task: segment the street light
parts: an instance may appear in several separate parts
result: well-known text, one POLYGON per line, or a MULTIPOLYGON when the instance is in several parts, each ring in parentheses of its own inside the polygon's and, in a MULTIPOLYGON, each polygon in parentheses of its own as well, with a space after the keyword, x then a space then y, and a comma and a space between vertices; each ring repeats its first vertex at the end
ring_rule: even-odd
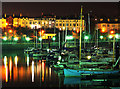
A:
POLYGON ((66 36, 66 39, 69 40, 73 40, 73 36, 66 36))
POLYGON ((39 40, 42 41, 42 38, 40 36, 39 40))
POLYGON ((85 36, 84 39, 88 40, 89 38, 89 36, 85 36))
POLYGON ((15 37, 14 40, 17 41, 18 41, 18 37, 15 37))
POLYGON ((14 32, 10 29, 9 32, 10 33, 14 32))
POLYGON ((55 41, 56 39, 56 37, 53 37, 52 40, 55 41))
POLYGON ((103 36, 100 36, 100 39, 103 39, 103 36))
POLYGON ((3 40, 6 41, 7 39, 7 37, 3 37, 3 40))
POLYGON ((111 35, 109 35, 109 37, 111 40, 113 36, 111 35))
POLYGON ((30 41, 30 38, 28 37, 26 37, 26 41, 30 41))

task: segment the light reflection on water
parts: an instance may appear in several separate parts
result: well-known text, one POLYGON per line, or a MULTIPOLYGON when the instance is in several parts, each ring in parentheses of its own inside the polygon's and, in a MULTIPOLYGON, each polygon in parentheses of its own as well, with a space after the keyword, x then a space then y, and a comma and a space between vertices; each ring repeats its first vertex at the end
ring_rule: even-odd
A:
MULTIPOLYGON (((61 71, 54 71, 53 68, 49 67, 46 63, 46 61, 42 60, 32 60, 34 59, 28 56, 29 55, 25 55, 22 53, 18 52, 13 52, 12 55, 8 54, 8 51, 6 55, 6 53, 3 54, 2 61, 2 87, 69 87, 76 87, 74 88, 83 87, 87 87, 96 86, 100 87, 100 86, 105 88, 106 87, 112 86, 116 86, 120 85, 120 80, 116 78, 115 79, 112 80, 108 79, 107 81, 103 81, 101 78, 102 81, 96 81, 92 79, 93 80, 86 79, 82 80, 81 78, 64 78, 64 76, 57 76, 60 75, 61 71), (116 82, 114 84, 113 80, 116 82), (104 83, 108 82, 107 83, 107 84, 104 83)), ((11 53, 10 51, 9 53, 11 53)), ((0 67, 1 69, 1 65, 0 67)))
MULTIPOLYGON (((27 86, 29 87, 33 85, 33 86, 36 86, 36 84, 37 84, 37 86, 44 86, 46 84, 47 81, 49 84, 50 85, 50 82, 52 82, 51 77, 53 78, 56 77, 56 81, 58 81, 57 75, 54 72, 53 70, 52 71, 50 67, 48 67, 48 65, 47 66, 45 61, 42 61, 42 60, 33 60, 33 58, 30 58, 28 55, 24 55, 24 54, 20 56, 17 56, 17 54, 13 56, 11 56, 9 55, 8 57, 7 55, 3 55, 3 57, 2 57, 2 87, 6 87, 7 85, 8 87, 17 87, 17 86, 21 86, 22 85, 22 86, 27 86), (31 83, 36 83, 35 85, 32 84, 32 85, 30 85, 31 83), (17 83, 17 86, 15 85, 17 83), (26 85, 24 83, 26 83, 26 85), (51 76, 51 75, 53 75, 51 76), (29 82, 27 83, 27 82, 29 82), (22 57, 21 56, 22 56, 22 57), (22 83, 23 82, 23 83, 22 83), (38 84, 39 83, 39 84, 38 84)), ((57 82, 56 82, 57 83, 57 82)), ((55 86, 55 85, 54 85, 55 86)))

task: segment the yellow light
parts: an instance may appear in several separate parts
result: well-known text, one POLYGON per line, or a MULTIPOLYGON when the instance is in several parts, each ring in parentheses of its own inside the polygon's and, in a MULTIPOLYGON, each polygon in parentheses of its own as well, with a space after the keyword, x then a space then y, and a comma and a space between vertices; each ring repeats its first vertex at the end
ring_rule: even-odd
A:
POLYGON ((110 40, 113 36, 111 35, 109 35, 110 40))
POLYGON ((17 68, 18 59, 18 56, 15 56, 14 60, 15 58, 15 64, 17 68))
POLYGON ((63 31, 65 28, 66 27, 63 27, 63 31))
POLYGON ((87 56, 88 61, 90 58, 91 60, 91 56, 87 56))

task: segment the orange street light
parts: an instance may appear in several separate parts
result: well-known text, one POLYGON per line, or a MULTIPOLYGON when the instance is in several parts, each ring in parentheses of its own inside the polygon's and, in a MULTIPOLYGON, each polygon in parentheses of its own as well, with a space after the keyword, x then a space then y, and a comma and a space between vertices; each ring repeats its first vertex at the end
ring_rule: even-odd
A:
POLYGON ((10 33, 14 32, 10 29, 9 32, 10 33))

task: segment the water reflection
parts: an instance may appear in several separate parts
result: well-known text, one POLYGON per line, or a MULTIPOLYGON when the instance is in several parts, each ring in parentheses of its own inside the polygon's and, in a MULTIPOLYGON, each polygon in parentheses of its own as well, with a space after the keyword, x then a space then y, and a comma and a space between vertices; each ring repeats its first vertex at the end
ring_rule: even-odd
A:
POLYGON ((34 59, 30 57, 27 55, 21 55, 15 54, 12 56, 4 55, 2 58, 2 66, 1 65, 0 68, 2 67, 2 83, 2 87, 35 87, 68 87, 79 87, 81 89, 80 87, 82 86, 86 87, 93 86, 108 86, 106 87, 113 86, 119 86, 120 84, 120 79, 117 77, 120 77, 120 76, 115 77, 114 79, 109 79, 114 77, 108 77, 108 79, 107 80, 89 79, 83 79, 78 77, 76 78, 67 78, 63 76, 63 71, 54 71, 53 68, 49 67, 44 60, 40 59, 34 59), (63 77, 60 77, 61 76, 63 77))
POLYGON ((34 82, 34 61, 32 61, 32 82, 34 82))
POLYGON ((29 66, 29 55, 27 55, 27 66, 29 66))
POLYGON ((15 66, 17 67, 18 60, 18 56, 15 56, 14 61, 15 59, 15 66))
POLYGON ((52 69, 47 66, 45 61, 41 60, 33 60, 33 58, 32 58, 27 55, 24 58, 24 59, 18 56, 12 56, 6 57, 8 56, 3 56, 3 62, 2 69, 3 67, 2 72, 2 80, 3 84, 8 84, 6 85, 12 86, 8 83, 13 83, 12 87, 14 85, 15 87, 14 83, 23 83, 21 84, 25 85, 24 82, 28 82, 28 87, 29 86, 32 86, 32 84, 31 85, 29 84, 30 82, 33 83, 37 83, 35 82, 39 83, 39 86, 43 86, 45 83, 46 82, 49 80, 49 81, 53 81, 50 79, 52 79, 51 77, 55 78, 53 77, 55 76, 51 76, 52 70, 52 69))

